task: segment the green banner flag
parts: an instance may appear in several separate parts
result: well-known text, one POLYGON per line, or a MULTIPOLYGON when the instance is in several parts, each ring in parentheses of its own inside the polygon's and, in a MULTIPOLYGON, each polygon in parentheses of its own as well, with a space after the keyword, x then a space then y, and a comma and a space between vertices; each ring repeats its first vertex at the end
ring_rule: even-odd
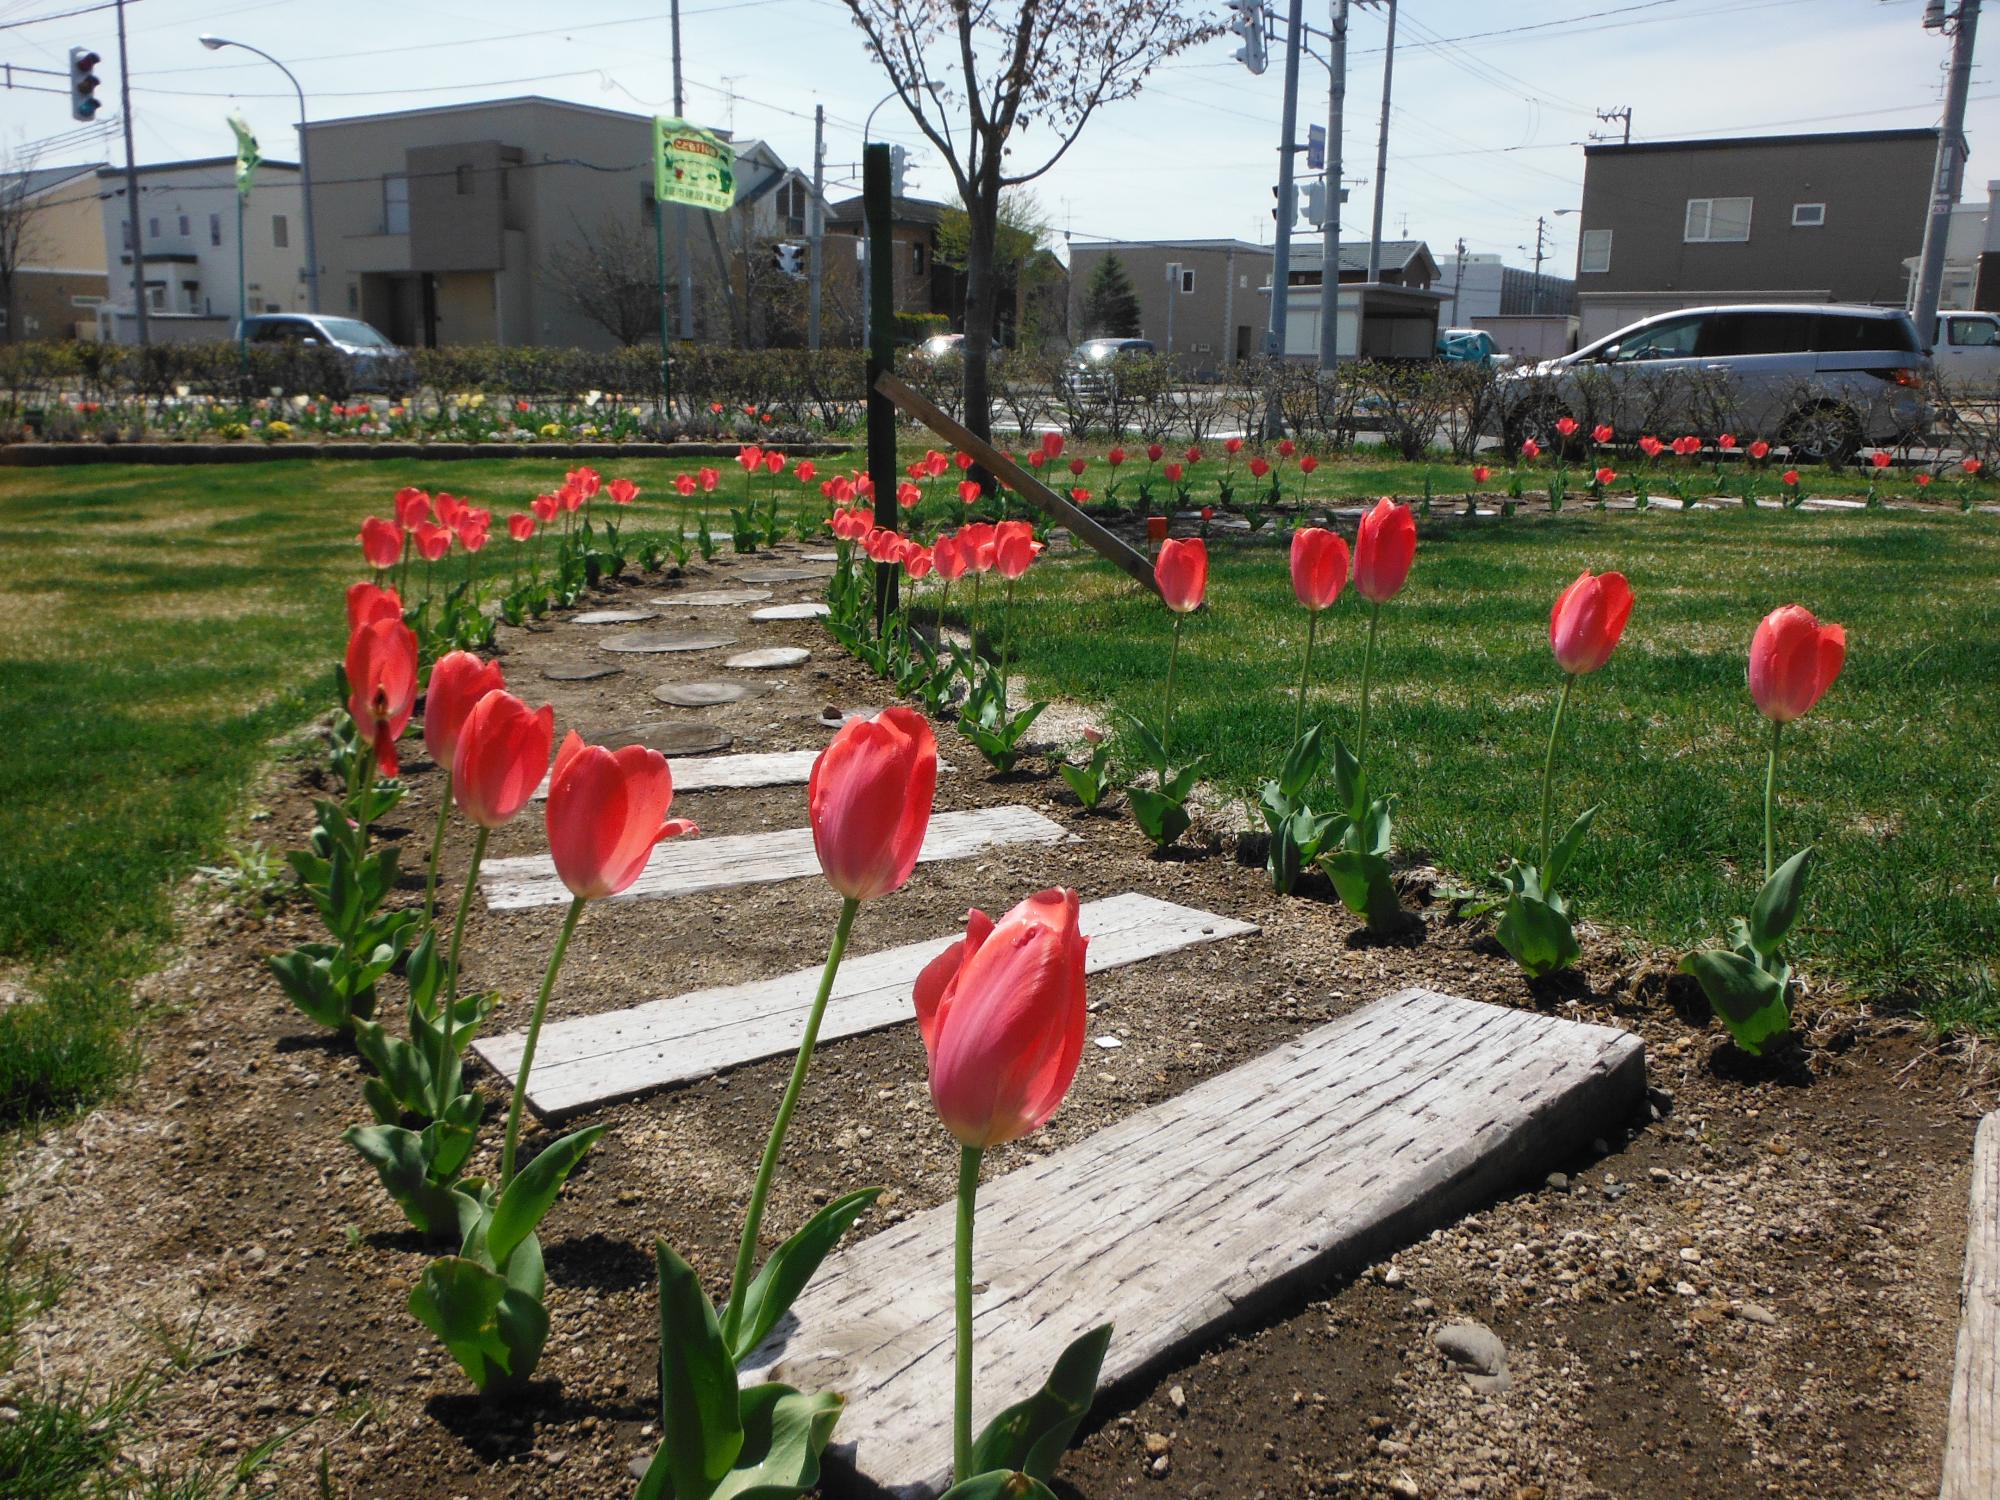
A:
POLYGON ((236 186, 240 197, 247 198, 251 190, 256 169, 262 160, 255 137, 241 115, 237 113, 229 116, 229 123, 236 138, 236 186))
POLYGON ((735 202, 734 153, 731 146, 710 132, 680 119, 659 117, 655 119, 654 142, 656 199, 663 203, 674 202, 711 210, 728 210, 735 202))

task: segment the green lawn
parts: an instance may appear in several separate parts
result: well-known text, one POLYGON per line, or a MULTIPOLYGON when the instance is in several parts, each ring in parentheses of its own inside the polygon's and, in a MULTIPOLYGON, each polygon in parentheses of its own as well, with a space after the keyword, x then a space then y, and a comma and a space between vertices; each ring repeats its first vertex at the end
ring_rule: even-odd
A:
MULTIPOLYGON (((1554 596, 1580 569, 1625 571, 1639 600, 1622 645, 1607 667, 1578 686, 1557 780, 1558 827, 1592 801, 1604 806, 1572 881, 1585 916, 1674 948, 1720 936, 1727 917, 1747 911, 1760 871, 1764 731, 1745 688, 1744 656, 1758 619, 1780 603, 1799 602, 1849 630, 1847 670, 1816 711, 1789 734, 1779 782, 1781 850, 1813 842, 1823 856, 1795 948, 1808 973, 1861 997, 1920 1006, 1948 1024, 1991 997, 1987 970, 2000 952, 1995 738, 2000 718, 2000 528, 1988 515, 1796 513, 1770 510, 1648 514, 1589 513, 1502 522, 1426 524, 1408 589, 1383 610, 1370 779, 1400 795, 1397 844, 1470 883, 1531 846, 1541 761, 1559 675, 1547 648, 1546 621, 1554 596)), ((1207 778, 1248 790, 1274 769, 1288 741, 1305 624, 1277 544, 1215 542, 1208 610, 1190 619, 1183 642, 1175 746, 1207 754, 1207 778)), ((1039 690, 1158 716, 1166 664, 1168 617, 1094 558, 1039 567, 1022 582, 1014 654, 1039 690)), ((1322 620, 1312 709, 1352 738, 1367 606, 1350 593, 1322 620)))

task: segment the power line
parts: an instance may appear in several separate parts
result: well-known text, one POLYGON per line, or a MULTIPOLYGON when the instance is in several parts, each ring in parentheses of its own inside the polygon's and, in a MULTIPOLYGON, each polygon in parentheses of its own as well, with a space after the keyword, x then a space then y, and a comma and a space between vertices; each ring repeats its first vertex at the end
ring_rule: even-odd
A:
POLYGON ((117 8, 119 0, 101 0, 101 2, 57 13, 52 13, 17 21, 0 22, 0 30, 10 30, 117 8))

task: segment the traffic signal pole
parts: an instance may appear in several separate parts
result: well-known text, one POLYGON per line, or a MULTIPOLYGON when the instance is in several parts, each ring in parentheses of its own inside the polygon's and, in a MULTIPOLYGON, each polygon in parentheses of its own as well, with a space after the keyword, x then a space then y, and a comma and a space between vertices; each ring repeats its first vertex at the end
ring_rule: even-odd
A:
MULTIPOLYGON (((1268 357, 1280 358, 1284 356, 1288 313, 1288 291, 1292 222, 1296 215, 1294 165, 1297 118, 1297 92, 1303 30, 1303 0, 1290 0, 1286 41, 1276 218, 1277 222, 1273 256, 1270 315, 1264 348, 1268 357)), ((1278 403, 1277 386, 1273 381, 1265 421, 1267 435, 1276 436, 1283 430, 1282 414, 1278 403)))
POLYGON ((140 236, 140 211, 131 108, 130 69, 125 20, 125 0, 116 0, 116 23, 121 79, 121 102, 129 233, 132 258, 132 279, 135 303, 135 322, 137 343, 143 347, 150 342, 143 263, 143 243, 140 236))
POLYGON ((818 351, 821 346, 821 315, 823 260, 824 131, 825 113, 823 105, 815 105, 815 127, 813 197, 808 206, 809 254, 809 301, 807 335, 809 351, 818 351))
POLYGON ((1962 190, 1967 150, 1964 123, 1980 0, 1960 0, 1955 12, 1947 18, 1941 5, 1933 5, 1925 19, 1926 29, 1951 30, 1953 49, 1943 121, 1940 130, 1933 184, 1912 305, 1912 315, 1925 348, 1934 341, 1951 216, 1962 190))
POLYGON ((1322 265, 1319 366, 1323 375, 1334 370, 1339 362, 1338 321, 1342 179, 1342 138, 1346 84, 1346 64, 1349 0, 1331 0, 1330 90, 1325 156, 1325 214, 1322 226, 1322 265))

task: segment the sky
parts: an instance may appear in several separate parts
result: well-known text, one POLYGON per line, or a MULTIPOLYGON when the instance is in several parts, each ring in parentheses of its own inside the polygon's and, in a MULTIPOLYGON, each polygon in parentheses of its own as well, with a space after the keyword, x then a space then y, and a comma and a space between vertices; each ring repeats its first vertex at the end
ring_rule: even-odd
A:
MULTIPOLYGON (((1374 181, 1386 25, 1382 4, 1356 2, 1350 33, 1343 239, 1363 238, 1379 186, 1386 236, 1424 238, 1442 262, 1456 241, 1527 266, 1541 215, 1550 274, 1574 270, 1576 218, 1553 213, 1579 203, 1586 138, 1623 127, 1598 121, 1596 111, 1630 106, 1633 141, 1934 125, 1940 118, 1949 42, 1920 28, 1923 0, 1401 0, 1386 180, 1374 181)), ((556 7, 519 0, 208 0, 128 0, 135 145, 142 162, 229 153, 228 113, 240 107, 271 159, 294 156, 296 99, 279 70, 242 50, 205 51, 196 36, 208 30, 270 51, 298 74, 313 119, 536 94, 647 114, 671 112, 671 42, 665 4, 610 0, 556 7)), ((1137 97, 1095 114, 1072 151, 1032 189, 1057 240, 1230 237, 1269 242, 1281 106, 1282 64, 1254 77, 1233 58, 1238 39, 1226 33, 1160 66, 1137 97)), ((912 147, 909 193, 950 200, 952 180, 895 100, 876 108, 889 88, 840 0, 683 0, 682 38, 688 117, 769 141, 784 160, 811 169, 814 105, 826 107, 829 197, 856 192, 864 122, 874 112, 874 138, 912 147)), ((42 142, 40 164, 120 159, 114 12, 89 0, 0 0, 0 61, 65 75, 14 74, 14 81, 62 92, 0 91, 0 150, 42 142), (71 45, 99 50, 106 109, 82 136, 67 114, 66 69, 71 45)), ((1967 196, 1983 201, 1987 173, 2000 177, 2000 87, 1991 68, 1974 66, 1967 196)), ((1309 57, 1302 62, 1299 135, 1326 116, 1328 72, 1309 57)), ((1999 9, 1990 15, 1976 64, 2000 44, 1999 9)), ((1306 0, 1307 24, 1326 26, 1329 0, 1306 0)))

